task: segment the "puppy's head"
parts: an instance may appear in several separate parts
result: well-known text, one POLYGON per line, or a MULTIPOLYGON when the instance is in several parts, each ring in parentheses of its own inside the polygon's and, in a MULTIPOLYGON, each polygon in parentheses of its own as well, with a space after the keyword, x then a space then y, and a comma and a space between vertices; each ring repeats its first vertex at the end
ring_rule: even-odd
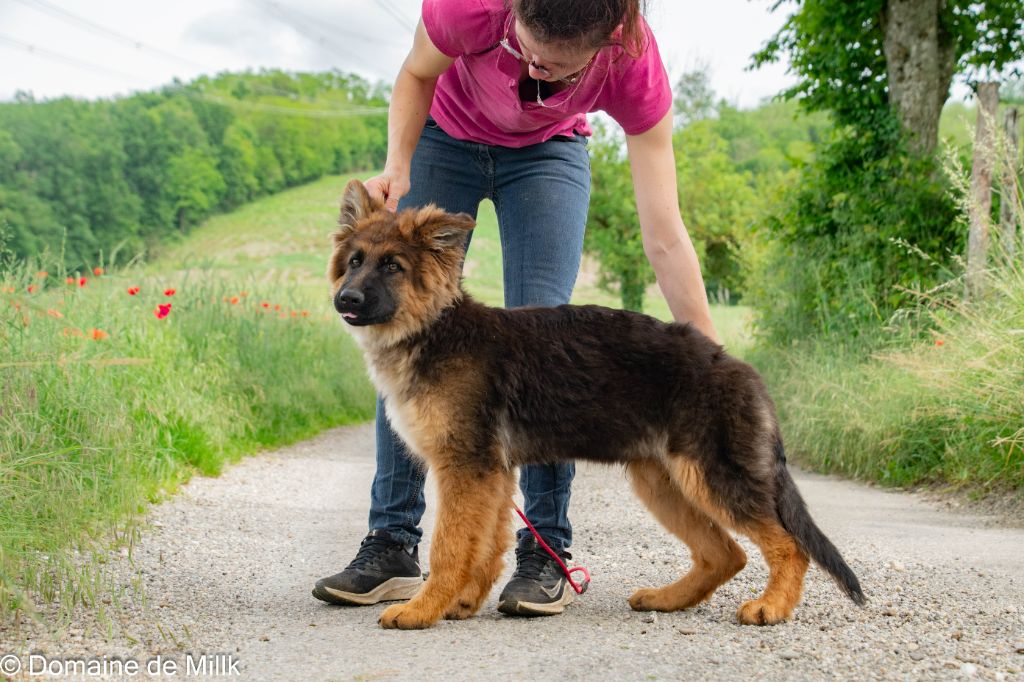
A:
POLYGON ((371 197, 360 181, 352 179, 345 189, 338 230, 333 236, 334 250, 329 262, 328 275, 331 282, 334 306, 346 323, 355 327, 374 327, 374 332, 396 341, 430 324, 443 309, 456 301, 461 295, 459 284, 466 239, 475 222, 467 214, 449 214, 432 205, 419 209, 407 209, 397 214, 387 211, 382 202, 371 197))

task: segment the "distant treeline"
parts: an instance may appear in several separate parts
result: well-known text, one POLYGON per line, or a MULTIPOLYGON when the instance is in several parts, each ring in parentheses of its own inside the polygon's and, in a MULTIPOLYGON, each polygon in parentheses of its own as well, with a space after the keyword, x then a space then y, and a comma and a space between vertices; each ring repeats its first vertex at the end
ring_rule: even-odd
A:
POLYGON ((338 72, 307 74, 265 71, 259 73, 223 74, 110 101, 55 100, 38 102, 29 95, 19 95, 13 103, 0 103, 0 243, 21 258, 49 251, 71 269, 97 264, 117 250, 123 260, 177 232, 184 232, 207 216, 324 175, 381 167, 386 153, 386 91, 360 78, 338 72))

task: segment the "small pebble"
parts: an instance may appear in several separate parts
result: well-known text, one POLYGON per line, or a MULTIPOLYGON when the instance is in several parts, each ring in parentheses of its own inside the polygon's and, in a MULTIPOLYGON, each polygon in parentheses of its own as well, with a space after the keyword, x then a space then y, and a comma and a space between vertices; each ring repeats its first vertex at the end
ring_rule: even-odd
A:
POLYGON ((799 657, 799 654, 791 650, 785 650, 778 653, 781 659, 788 660, 793 660, 799 657))
POLYGON ((657 613, 651 612, 643 617, 643 622, 652 624, 657 623, 658 618, 657 613))
POLYGON ((679 634, 688 636, 697 634, 697 629, 689 627, 685 627, 678 630, 679 634))

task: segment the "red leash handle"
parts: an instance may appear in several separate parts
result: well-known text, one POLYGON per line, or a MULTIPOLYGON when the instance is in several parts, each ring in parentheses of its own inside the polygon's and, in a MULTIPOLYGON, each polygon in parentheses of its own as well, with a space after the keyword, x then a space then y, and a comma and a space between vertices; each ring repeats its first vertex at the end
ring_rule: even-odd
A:
POLYGON ((576 567, 569 569, 558 555, 551 549, 515 502, 513 500, 513 506, 515 510, 539 543, 546 551, 557 563, 565 575, 570 585, 578 595, 583 594, 589 585, 591 577, 588 570, 584 567, 576 567), (577 583, 571 575, 576 572, 582 572, 584 577, 582 583, 577 583))

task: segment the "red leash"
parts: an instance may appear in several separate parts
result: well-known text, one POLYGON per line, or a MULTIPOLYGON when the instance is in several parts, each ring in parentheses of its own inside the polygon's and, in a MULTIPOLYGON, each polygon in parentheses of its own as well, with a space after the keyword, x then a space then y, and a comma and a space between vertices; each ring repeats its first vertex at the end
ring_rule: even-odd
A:
POLYGON ((569 569, 557 554, 551 549, 515 502, 513 500, 513 506, 515 510, 535 537, 538 542, 557 563, 565 575, 570 585, 578 595, 584 594, 590 582, 590 575, 588 570, 584 567, 576 567, 569 569), (584 577, 581 584, 573 580, 572 574, 576 572, 582 572, 584 577))

